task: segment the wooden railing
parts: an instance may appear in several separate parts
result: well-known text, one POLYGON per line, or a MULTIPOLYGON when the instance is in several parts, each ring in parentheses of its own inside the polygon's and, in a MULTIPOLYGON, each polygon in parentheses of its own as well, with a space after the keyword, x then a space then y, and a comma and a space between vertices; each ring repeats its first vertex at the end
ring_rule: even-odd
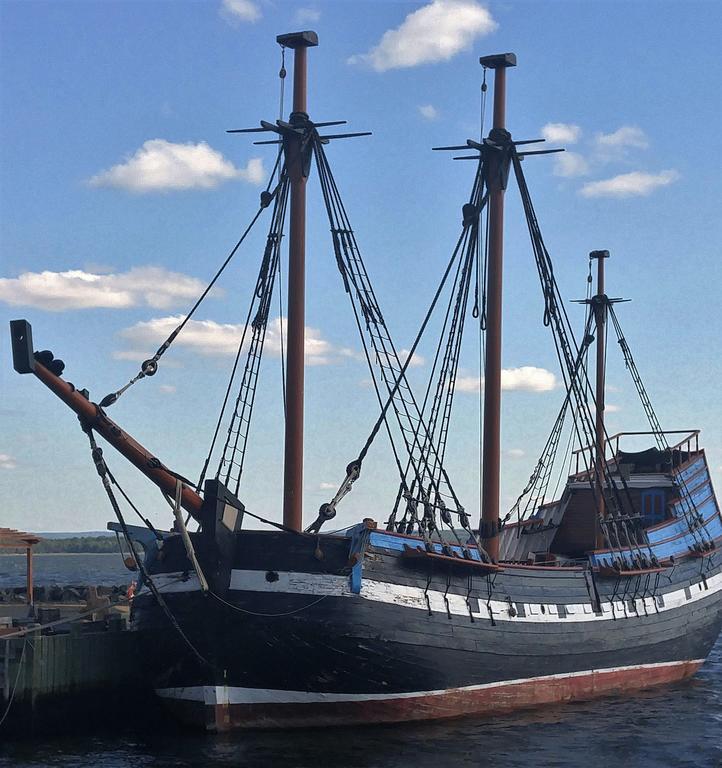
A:
MULTIPOLYGON (((693 430, 665 430, 661 433, 666 436, 671 435, 683 435, 684 437, 674 444, 670 444, 670 451, 678 450, 690 453, 699 451, 699 439, 700 429, 693 430)), ((620 438, 634 436, 649 436, 654 437, 655 433, 651 431, 630 431, 628 432, 620 432, 609 437, 605 443, 605 460, 607 460, 608 447, 613 445, 613 452, 610 458, 616 456, 619 451, 620 438)), ((587 451, 593 457, 594 446, 586 446, 572 451, 575 462, 575 474, 579 474, 588 470, 584 467, 580 470, 579 464, 581 456, 587 451)))

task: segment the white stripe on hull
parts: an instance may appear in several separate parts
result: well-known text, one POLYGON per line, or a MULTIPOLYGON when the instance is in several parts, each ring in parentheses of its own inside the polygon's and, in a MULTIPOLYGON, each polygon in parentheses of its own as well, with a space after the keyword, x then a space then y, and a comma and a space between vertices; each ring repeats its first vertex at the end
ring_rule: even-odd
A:
MULTIPOLYGON (((556 603, 524 603, 472 598, 468 605, 465 596, 434 590, 366 579, 362 580, 360 595, 352 592, 349 577, 329 574, 311 574, 295 572, 275 572, 278 578, 274 581, 267 581, 265 571, 249 570, 232 570, 230 585, 231 591, 278 594, 306 595, 310 598, 332 596, 366 600, 438 613, 469 617, 469 610, 476 620, 493 620, 526 623, 575 623, 613 620, 624 617, 662 614, 709 597, 722 591, 722 571, 706 580, 688 586, 690 597, 684 587, 661 595, 664 605, 655 605, 655 597, 635 598, 632 609, 629 599, 601 603, 601 614, 595 614, 590 602, 563 605, 567 616, 561 617, 556 603), (518 615, 518 604, 524 605, 525 616, 518 615)), ((181 572, 154 576, 154 580, 162 593, 198 592, 200 588, 197 576, 192 573, 185 579, 181 572)), ((146 587, 139 593, 142 597, 149 592, 146 587)))
POLYGON ((677 661, 597 669, 512 680, 508 680, 449 689, 396 693, 353 694, 312 692, 249 688, 230 686, 198 686, 156 689, 156 693, 163 698, 203 703, 208 706, 243 704, 305 704, 386 701, 446 695, 450 693, 464 693, 538 682, 545 682, 603 674, 676 667, 689 664, 698 665, 703 663, 704 659, 677 661))

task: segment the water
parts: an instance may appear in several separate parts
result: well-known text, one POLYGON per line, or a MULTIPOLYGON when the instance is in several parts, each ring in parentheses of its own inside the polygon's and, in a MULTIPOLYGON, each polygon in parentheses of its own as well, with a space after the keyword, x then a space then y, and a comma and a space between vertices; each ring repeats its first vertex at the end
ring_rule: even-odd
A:
MULTIPOLYGON (((123 564, 119 553, 80 554, 34 554, 33 559, 34 582, 36 586, 61 585, 101 585, 108 586, 129 584, 132 579, 137 579, 137 575, 127 570, 123 564)), ((24 587, 26 576, 26 559, 24 555, 0 555, 0 588, 15 587, 24 587)))
MULTIPOLYGON (((0 730, 0 768, 61 768, 142 768, 234 766, 240 768, 436 768, 475 766, 494 768, 619 768, 629 766, 636 768, 719 768, 722 764, 722 638, 706 663, 693 680, 631 697, 606 699, 583 703, 562 705, 495 719, 469 718, 446 722, 346 729, 322 729, 299 732, 268 732, 207 735, 184 731, 169 721, 144 727, 135 722, 132 711, 123 723, 109 724, 107 732, 64 738, 8 743, 0 730)), ((38 565, 46 577, 61 583, 124 583, 128 577, 117 555, 47 555, 48 563, 38 565)), ((10 572, 4 558, 0 558, 0 587, 10 572)))

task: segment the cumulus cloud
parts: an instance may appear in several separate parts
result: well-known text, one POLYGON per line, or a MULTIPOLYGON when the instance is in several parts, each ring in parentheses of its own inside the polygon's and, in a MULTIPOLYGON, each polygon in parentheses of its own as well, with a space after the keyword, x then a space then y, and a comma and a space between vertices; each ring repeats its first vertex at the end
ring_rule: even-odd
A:
POLYGON ((618 175, 608 179, 586 183, 580 190, 582 196, 589 198, 604 197, 612 197, 623 198, 637 196, 647 196, 656 189, 667 186, 679 178, 678 172, 674 170, 665 170, 655 174, 638 171, 618 175))
POLYGON ((430 104, 420 105, 418 109, 420 113, 426 120, 433 121, 438 119, 439 115, 438 110, 434 106, 430 104))
POLYGON ((254 23, 259 20, 262 16, 260 9, 256 3, 251 0, 222 0, 220 12, 225 19, 232 23, 236 23, 240 21, 254 23))
MULTIPOLYGON (((502 369, 501 378, 502 389, 506 391, 546 392, 555 389, 557 385, 556 376, 551 372, 542 368, 531 366, 523 366, 518 368, 502 369)), ((478 393, 483 385, 483 378, 471 376, 459 376, 457 380, 457 389, 462 392, 478 393)))
POLYGON ((409 14, 398 28, 386 31, 378 44, 366 53, 353 56, 347 62, 351 64, 366 64, 379 73, 392 69, 412 67, 427 63, 447 61, 460 52, 468 49, 477 38, 492 33, 498 26, 487 9, 473 0, 434 0, 428 4, 409 14))
POLYGON ((9 470, 15 469, 17 466, 16 460, 8 454, 0 453, 0 469, 9 470))
POLYGON ((599 133, 596 137, 596 142, 599 147, 606 148, 615 148, 628 147, 644 149, 650 145, 644 132, 638 126, 623 126, 613 132, 607 134, 599 133))
POLYGON ((585 175, 589 172, 589 165, 586 159, 582 155, 572 152, 563 152, 555 156, 554 175, 567 178, 585 175))
POLYGON ((297 24, 302 25, 308 23, 314 23, 320 20, 321 16, 321 12, 317 8, 305 7, 297 9, 295 16, 295 20, 297 24))
POLYGON ((123 309, 142 305, 163 309, 184 303, 197 297, 206 286, 198 279, 157 267, 148 266, 132 268, 126 272, 105 274, 87 272, 82 270, 30 272, 26 272, 15 278, 0 278, 0 302, 15 306, 29 306, 49 311, 102 308, 123 309))
POLYGON ((241 179, 255 185, 260 185, 266 176, 261 158, 250 158, 245 168, 238 168, 206 143, 173 143, 160 138, 147 141, 133 154, 120 163, 91 177, 88 182, 90 186, 118 188, 137 193, 195 189, 211 189, 226 181, 241 179))
MULTIPOLYGON (((225 324, 210 320, 190 320, 173 344, 177 347, 184 348, 205 357, 230 357, 235 355, 243 333, 243 324, 225 324)), ((183 314, 142 321, 120 331, 118 335, 126 343, 126 348, 112 353, 115 359, 140 361, 148 357, 148 353, 164 341, 183 319, 183 314)), ((305 330, 305 357, 307 365, 326 365, 340 358, 340 351, 322 337, 319 330, 307 326, 305 330)), ((285 339, 285 319, 277 318, 269 323, 266 333, 265 350, 272 354, 280 354, 282 328, 285 339)), ((246 345, 250 340, 250 329, 246 339, 246 345)))
POLYGON ((541 130, 542 137, 551 142, 557 143, 572 144, 577 142, 582 134, 582 129, 578 126, 573 124, 557 123, 547 123, 541 130))
MULTIPOLYGON (((423 356, 415 352, 413 355, 409 364, 409 367, 420 367, 424 365, 426 361, 423 356)), ((407 361, 405 360, 409 357, 410 350, 406 349, 401 349, 398 354, 400 360, 402 365, 407 361)))

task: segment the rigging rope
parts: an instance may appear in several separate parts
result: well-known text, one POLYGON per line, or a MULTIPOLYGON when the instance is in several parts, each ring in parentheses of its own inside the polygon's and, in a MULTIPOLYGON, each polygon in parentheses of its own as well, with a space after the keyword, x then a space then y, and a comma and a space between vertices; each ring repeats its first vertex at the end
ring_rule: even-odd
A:
POLYGON ((97 444, 91 426, 81 421, 81 427, 88 437, 91 449, 91 453, 94 464, 112 508, 121 527, 127 545, 132 554, 142 578, 155 598, 159 606, 179 636, 199 662, 205 666, 210 666, 208 661, 202 656, 182 629, 145 567, 143 560, 138 554, 119 505, 113 491, 102 449, 97 444))
POLYGON ((123 386, 118 390, 105 396, 100 403, 101 407, 106 408, 113 404, 132 386, 141 379, 154 376, 158 369, 159 360, 172 344, 207 296, 242 244, 265 209, 270 205, 277 190, 270 192, 271 185, 280 161, 279 153, 265 190, 261 194, 261 200, 259 208, 237 242, 200 296, 183 319, 156 351, 152 358, 143 361, 140 371, 123 386))
MULTIPOLYGON (((219 479, 225 468, 224 484, 237 496, 240 485, 259 374, 273 292, 280 259, 281 244, 288 200, 289 184, 288 174, 284 173, 279 183, 280 187, 276 200, 270 229, 249 314, 257 306, 250 326, 252 331, 242 378, 229 426, 226 440, 216 474, 219 479)), ((242 349, 248 329, 247 324, 238 350, 242 349)))
MULTIPOLYGON (((622 351, 625 364, 631 376, 658 446, 661 451, 669 455, 672 469, 673 469, 673 455, 665 434, 662 428, 635 362, 613 305, 609 303, 609 314, 622 351)), ((714 547, 713 537, 706 528, 701 514, 697 508, 689 489, 686 480, 682 474, 678 473, 675 477, 681 491, 680 498, 684 518, 688 528, 695 542, 695 550, 701 552, 708 551, 714 547)))
MULTIPOLYGON (((554 275, 550 257, 544 243, 518 155, 512 146, 511 159, 521 196, 545 300, 544 324, 551 327, 566 386, 570 388, 576 402, 579 418, 574 423, 581 445, 589 446, 589 460, 586 451, 582 453, 584 459, 592 493, 596 497, 599 488, 606 489, 605 500, 605 513, 600 520, 600 527, 611 548, 617 552, 617 564, 620 570, 627 567, 625 555, 618 550, 628 548, 632 553, 632 566, 644 568, 658 563, 640 523, 642 517, 636 513, 627 482, 622 474, 620 478, 624 499, 606 462, 595 462, 592 455, 596 427, 589 403, 595 403, 591 384, 586 376, 581 383, 572 374, 579 351, 554 275), (630 512, 625 512, 625 502, 630 512)), ((605 429, 605 441, 609 440, 605 429)))
MULTIPOLYGON (((420 433, 427 431, 420 409, 406 379, 406 372, 458 255, 464 239, 464 233, 460 238, 429 310, 410 352, 402 366, 389 334, 372 288, 342 201, 320 142, 315 142, 314 149, 334 242, 337 262, 347 293, 363 318, 388 396, 382 406, 380 415, 357 459, 348 468, 359 467, 383 423, 389 431, 387 420, 389 408, 393 410, 408 455, 412 456, 412 475, 419 483, 422 465, 428 464, 430 457, 423 455, 420 433)), ((442 467, 444 486, 455 506, 454 512, 464 524, 466 516, 450 483, 447 473, 442 467)), ((429 512, 439 506, 426 499, 419 499, 429 512)), ((371 375, 375 381, 376 371, 371 367, 371 375)), ((436 487, 433 492, 445 497, 436 487)))
POLYGON ((197 492, 202 487, 216 444, 225 415, 249 328, 252 328, 252 340, 248 349, 242 382, 229 425, 229 430, 216 476, 220 476, 224 463, 228 463, 227 482, 234 465, 236 470, 233 478, 237 480, 236 493, 239 486, 257 380, 275 277, 279 271, 280 257, 280 247, 288 198, 289 182, 285 165, 281 168, 267 241, 251 301, 212 438, 196 487, 197 492), (229 448, 234 434, 236 438, 233 447, 229 448))

